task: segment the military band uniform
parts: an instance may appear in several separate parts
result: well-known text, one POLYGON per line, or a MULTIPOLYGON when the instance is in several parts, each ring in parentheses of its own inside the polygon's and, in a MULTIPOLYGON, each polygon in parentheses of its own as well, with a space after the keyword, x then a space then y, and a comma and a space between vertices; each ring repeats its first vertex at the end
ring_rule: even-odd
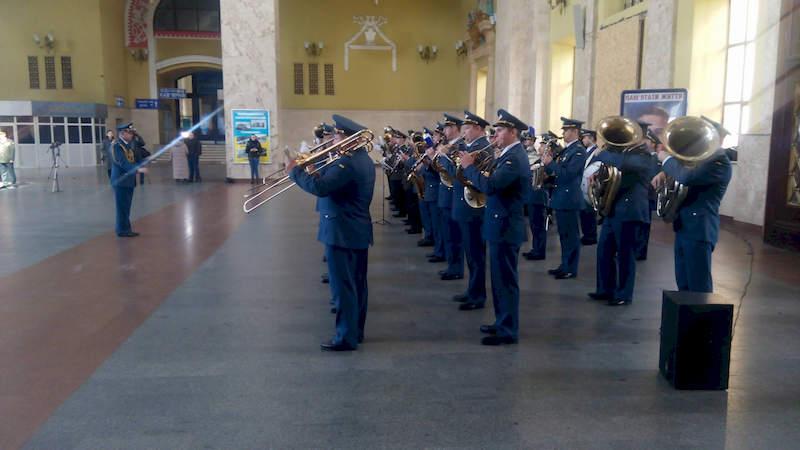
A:
POLYGON ((549 199, 548 192, 544 185, 540 188, 534 188, 532 185, 528 196, 528 209, 529 223, 532 239, 532 246, 530 252, 525 254, 526 259, 533 260, 542 260, 546 258, 547 235, 547 210, 549 199))
MULTIPOLYGON (((493 326, 486 327, 486 331, 496 335, 485 338, 482 343, 492 345, 514 343, 518 340, 519 326, 519 285, 518 262, 520 246, 527 240, 527 235, 524 217, 525 185, 531 182, 530 171, 526 151, 518 140, 502 150, 495 162, 495 168, 488 177, 480 172, 474 164, 464 169, 464 176, 470 180, 477 189, 487 195, 487 204, 485 208, 483 235, 489 246, 489 253, 492 295, 495 312, 495 322, 493 326)), ((520 130, 528 129, 526 125, 502 109, 498 111, 499 120, 494 126, 514 127, 520 130)))
POLYGON ((416 160, 412 153, 408 160, 404 162, 403 179, 403 185, 405 196, 405 202, 407 209, 407 219, 409 227, 406 233, 413 234, 421 233, 422 228, 422 223, 419 205, 419 196, 416 189, 416 185, 408 179, 410 171, 416 160))
MULTIPOLYGON (((373 243, 372 222, 369 210, 375 184, 375 173, 372 161, 364 149, 358 149, 349 156, 344 156, 327 168, 321 177, 312 176, 299 167, 292 168, 289 176, 304 190, 320 198, 320 212, 324 211, 317 239, 325 244, 331 287, 338 307, 336 317, 336 335, 331 341, 322 345, 323 350, 354 350, 363 339, 368 304, 367 275, 368 247, 373 243)), ((334 114, 335 127, 350 136, 364 127, 340 116, 334 114)))
POLYGON ((440 177, 437 171, 428 163, 423 163, 422 173, 425 184, 424 198, 422 203, 430 216, 430 221, 434 243, 434 248, 430 257, 436 261, 446 261, 446 255, 444 239, 442 229, 442 223, 441 212, 438 206, 438 196, 440 188, 440 177))
MULTIPOLYGON (((581 242, 582 245, 591 245, 596 244, 598 240, 597 227, 597 213, 592 205, 585 201, 585 198, 581 205, 580 214, 580 223, 582 235, 581 242)), ((597 145, 593 145, 586 150, 586 159, 584 165, 584 169, 595 160, 594 156, 597 149, 597 145)))
MULTIPOLYGON (((452 210, 453 208, 454 188, 441 183, 439 188, 438 199, 438 204, 441 214, 441 224, 447 262, 447 267, 441 275, 443 279, 462 279, 464 274, 464 251, 462 243, 461 230, 459 224, 453 219, 452 210)), ((453 161, 445 157, 439 157, 438 161, 441 166, 449 172, 455 171, 455 167, 453 161)), ((445 125, 453 124, 460 127, 461 120, 452 116, 445 114, 445 125)), ((464 148, 459 145, 459 150, 464 148)))
MULTIPOLYGON (((116 210, 116 223, 115 230, 117 235, 123 237, 134 235, 130 221, 130 214, 134 189, 136 185, 136 180, 137 164, 133 148, 131 143, 121 138, 117 139, 112 147, 111 155, 112 159, 110 183, 114 191, 116 210)), ((118 128, 120 131, 129 127, 124 125, 118 128)))
POLYGON ((720 149, 710 158, 693 169, 682 165, 676 158, 668 157, 662 163, 662 172, 688 187, 688 193, 679 210, 673 225, 676 236, 674 247, 675 259, 675 273, 678 289, 684 291, 713 292, 713 284, 711 270, 712 253, 718 240, 720 220, 719 215, 719 207, 732 175, 731 163, 724 150, 720 149))
POLYGON ((621 182, 610 213, 603 221, 597 252, 597 273, 596 288, 597 298, 607 300, 610 305, 630 304, 633 299, 633 294, 636 272, 635 256, 640 230, 650 223, 650 214, 648 200, 648 190, 656 160, 648 153, 637 153, 633 152, 621 153, 602 151, 596 156, 596 160, 619 169, 622 174, 621 182))
MULTIPOLYGON (((455 176, 455 169, 451 174, 454 181, 454 192, 452 216, 454 221, 459 224, 465 256, 469 273, 468 287, 464 295, 465 304, 459 308, 465 310, 478 309, 483 307, 487 299, 486 284, 486 250, 485 241, 482 232, 484 216, 483 208, 472 208, 466 201, 464 194, 464 186, 455 176)), ((472 152, 483 149, 489 145, 487 137, 480 137, 472 142, 465 145, 465 151, 472 152)), ((488 126, 488 122, 465 111, 467 120, 480 120, 479 126, 488 126)), ((488 149, 489 153, 493 155, 493 149, 488 149)), ((454 170, 456 166, 451 166, 454 170)))
MULTIPOLYGON (((559 267, 551 273, 557 276, 573 277, 577 276, 580 253, 580 247, 579 212, 584 202, 580 186, 583 173, 586 151, 578 139, 572 142, 556 157, 546 166, 546 173, 555 176, 555 184, 551 199, 551 206, 555 213, 561 247, 561 262, 559 267)), ((570 126, 580 128, 582 122, 566 120, 565 127, 570 126)))

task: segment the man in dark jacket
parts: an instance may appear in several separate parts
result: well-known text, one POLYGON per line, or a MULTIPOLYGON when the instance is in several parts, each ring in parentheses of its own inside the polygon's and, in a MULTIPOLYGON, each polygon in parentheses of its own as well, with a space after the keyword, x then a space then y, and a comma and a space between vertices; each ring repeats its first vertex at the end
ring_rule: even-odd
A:
POLYGON ((192 131, 186 140, 187 150, 187 157, 189 168, 189 182, 201 182, 201 179, 199 171, 199 159, 202 152, 202 144, 192 131))

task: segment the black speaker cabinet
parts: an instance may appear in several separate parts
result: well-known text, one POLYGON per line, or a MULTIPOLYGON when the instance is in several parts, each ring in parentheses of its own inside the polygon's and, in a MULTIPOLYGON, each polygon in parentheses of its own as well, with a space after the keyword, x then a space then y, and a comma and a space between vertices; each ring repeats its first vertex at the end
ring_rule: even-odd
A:
POLYGON ((662 302, 661 335, 659 360, 660 372, 676 389, 719 390, 727 389, 728 385, 732 333, 733 305, 723 297, 713 294, 682 291, 664 291, 662 302))

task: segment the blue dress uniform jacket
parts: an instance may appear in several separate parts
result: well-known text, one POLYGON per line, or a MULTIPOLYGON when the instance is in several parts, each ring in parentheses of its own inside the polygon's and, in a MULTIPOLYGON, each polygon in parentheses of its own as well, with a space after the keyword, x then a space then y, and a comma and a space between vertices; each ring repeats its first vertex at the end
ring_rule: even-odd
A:
POLYGON ((585 148, 581 145, 579 141, 575 141, 562 151, 562 154, 546 166, 546 173, 556 176, 556 184, 552 194, 551 205, 552 209, 571 210, 580 210, 584 202, 580 188, 586 155, 585 148))
POLYGON ((322 198, 319 205, 321 220, 318 239, 322 243, 350 249, 367 249, 373 242, 372 223, 369 208, 373 194, 375 179, 375 173, 371 158, 362 149, 349 156, 343 157, 328 167, 322 176, 316 177, 310 175, 297 166, 291 171, 290 176, 303 190, 322 198))
MULTIPOLYGON (((441 214, 441 232, 445 247, 445 256, 447 260, 447 267, 444 271, 449 275, 453 275, 463 277, 464 271, 464 250, 462 244, 462 236, 461 229, 457 221, 454 220, 452 211, 454 200, 454 194, 456 190, 454 187, 448 187, 441 182, 438 197, 438 204, 441 214)), ((455 167, 453 161, 443 157, 439 158, 440 165, 449 173, 455 174, 455 167)), ((464 147, 459 145, 460 149, 464 147)))
MULTIPOLYGON (((476 217, 483 217, 484 211, 480 208, 474 208, 468 205, 464 196, 464 185, 455 177, 457 168, 453 163, 448 162, 445 166, 453 179, 454 180, 452 214, 452 218, 457 221, 464 221, 476 217)), ((489 140, 485 137, 480 137, 470 144, 463 147, 464 151, 470 152, 479 150, 489 145, 489 140)), ((491 155, 493 150, 489 149, 491 155)))
POLYGON ((662 169, 665 173, 690 188, 673 225, 674 230, 682 237, 689 239, 708 242, 713 245, 717 243, 719 232, 719 207, 732 175, 732 170, 730 161, 724 151, 719 150, 715 156, 694 168, 688 168, 684 166, 675 158, 670 158, 664 162, 662 169))
POLYGON ((674 158, 666 159, 662 165, 663 171, 688 187, 688 194, 681 207, 673 226, 676 232, 675 247, 675 272, 678 289, 699 292, 713 292, 713 284, 711 269, 711 256, 719 236, 719 206, 732 176, 732 171, 730 161, 724 151, 720 150, 715 155, 695 168, 687 168, 674 158))
POLYGON ((615 203, 610 214, 614 219, 622 222, 635 221, 646 223, 650 223, 649 188, 654 161, 653 156, 634 153, 616 153, 608 151, 601 151, 594 159, 619 169, 622 173, 622 177, 620 187, 617 193, 615 203))
POLYGON ((121 138, 115 142, 112 148, 111 185, 117 187, 126 187, 133 188, 136 184, 135 175, 138 165, 135 161, 134 151, 130 143, 126 144, 121 138), (131 156, 132 160, 127 157, 131 156))
POLYGON ((517 143, 496 160, 495 169, 490 177, 483 176, 474 165, 465 168, 464 174, 479 190, 487 195, 487 203, 484 220, 484 238, 489 242, 505 242, 519 245, 527 240, 527 234, 525 225, 523 208, 526 185, 530 185, 531 177, 526 153, 521 143, 517 143))
POLYGON ((424 200, 425 202, 437 204, 438 198, 439 186, 441 182, 438 172, 429 165, 424 165, 422 171, 422 176, 424 177, 425 183, 424 200))

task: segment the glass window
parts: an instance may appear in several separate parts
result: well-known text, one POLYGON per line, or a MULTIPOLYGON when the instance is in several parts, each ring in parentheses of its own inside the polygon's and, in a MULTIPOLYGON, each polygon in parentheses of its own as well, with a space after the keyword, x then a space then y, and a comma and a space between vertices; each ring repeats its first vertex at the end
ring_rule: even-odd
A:
POLYGON ((33 123, 33 116, 18 116, 17 119, 17 123, 26 123, 30 124, 33 123))
POLYGON ((41 123, 49 123, 51 122, 51 118, 48 116, 40 116, 38 117, 38 121, 41 125, 41 123))
POLYGON ((197 11, 192 9, 177 9, 176 12, 177 26, 179 30, 190 31, 197 31, 198 19, 197 15, 197 11))
POLYGON ((154 30, 159 31, 194 31, 219 32, 220 26, 219 0, 173 0, 169 1, 161 1, 158 6, 154 17, 154 30))
POLYGON ((725 141, 726 145, 738 145, 739 134, 748 133, 750 125, 750 102, 753 95, 754 79, 756 63, 756 54, 755 39, 757 35, 758 12, 759 4, 758 0, 730 0, 728 41, 723 113, 723 126, 732 133, 725 141))
POLYGON ((218 11, 206 11, 202 10, 198 12, 198 31, 211 32, 220 32, 220 15, 218 11))
POLYGON ((76 126, 69 126, 68 129, 68 143, 75 144, 81 143, 80 142, 80 127, 76 126))
POLYGON ((96 126, 95 128, 94 126, 95 132, 95 142, 98 143, 102 142, 104 133, 102 129, 102 127, 96 126))
POLYGON ((17 125, 18 138, 17 142, 21 144, 34 144, 35 142, 34 125, 17 125))
POLYGON ((52 119, 53 123, 64 123, 65 119, 64 117, 53 117, 52 119))
POLYGON ((0 116, 0 122, 13 123, 14 119, 13 116, 0 116))
POLYGON ((81 142, 85 144, 89 144, 93 143, 93 139, 92 126, 82 126, 80 127, 81 131, 81 142))
POLYGON ((65 142, 65 127, 62 125, 56 125, 58 126, 53 126, 53 140, 54 142, 63 143, 65 142))
POLYGON ((48 124, 44 125, 39 125, 39 139, 41 144, 48 144, 52 143, 52 129, 51 125, 48 124))
POLYGON ((12 140, 16 140, 15 139, 14 127, 10 125, 0 125, 0 130, 6 133, 8 139, 12 140))
POLYGON ((79 119, 75 117, 71 117, 67 118, 67 123, 75 123, 75 124, 79 123, 79 119))
POLYGON ((92 122, 92 118, 90 117, 83 117, 80 119, 80 123, 85 124, 91 124, 92 122))

